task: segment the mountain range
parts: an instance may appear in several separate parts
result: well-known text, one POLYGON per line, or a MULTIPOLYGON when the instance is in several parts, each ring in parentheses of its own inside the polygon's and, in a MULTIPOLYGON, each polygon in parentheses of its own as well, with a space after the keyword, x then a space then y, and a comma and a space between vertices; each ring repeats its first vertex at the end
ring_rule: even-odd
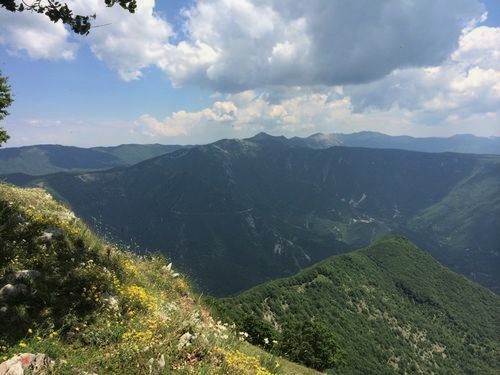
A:
POLYGON ((349 147, 314 148, 291 145, 281 138, 261 134, 245 140, 222 140, 212 144, 182 149, 130 166, 95 172, 60 173, 44 176, 26 178, 22 183, 45 187, 67 203, 92 226, 109 237, 137 247, 138 251, 162 251, 192 277, 201 290, 216 295, 230 295, 271 279, 291 275, 329 256, 364 246, 389 233, 404 234, 445 265, 498 292, 500 288, 499 262, 500 224, 500 157, 452 153, 428 153, 398 150, 349 147))
POLYGON ((391 136, 376 132, 365 131, 361 132, 348 134, 328 134, 318 133, 305 138, 294 137, 286 141, 291 145, 303 147, 318 148, 326 148, 334 146, 366 147, 373 148, 401 149, 425 152, 451 152, 485 154, 500 154, 500 137, 479 137, 469 134, 461 134, 448 137, 421 137, 399 136, 391 136))
MULTIPOLYGON (((173 151, 191 146, 151 144, 128 144, 119 146, 83 148, 70 146, 52 145, 40 145, 6 148, 0 149, 0 175, 16 174, 41 175, 66 171, 83 171, 102 170, 120 166, 131 165, 173 151)), ((500 137, 479 137, 469 134, 457 135, 446 138, 433 137, 423 138, 418 138, 407 136, 391 136, 380 133, 364 131, 350 134, 329 134, 317 133, 305 138, 295 137, 291 138, 281 137, 272 137, 276 140, 293 147, 303 147, 321 149, 336 146, 399 149, 428 152, 452 152, 500 155, 500 137)), ((259 133, 253 139, 270 137, 265 133, 259 133)))
POLYGON ((131 165, 150 158, 174 151, 185 146, 152 144, 145 145, 135 144, 127 144, 118 146, 85 148, 56 145, 41 145, 7 148, 0 149, 0 175, 15 174, 40 175, 66 171, 86 171, 107 169, 120 166, 131 165))

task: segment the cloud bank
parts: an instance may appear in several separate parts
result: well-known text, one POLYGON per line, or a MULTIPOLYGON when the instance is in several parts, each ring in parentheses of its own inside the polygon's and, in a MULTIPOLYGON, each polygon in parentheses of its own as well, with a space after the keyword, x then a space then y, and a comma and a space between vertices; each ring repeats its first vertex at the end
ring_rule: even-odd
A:
MULTIPOLYGON (((128 14, 118 7, 107 8, 102 0, 69 0, 76 13, 98 15, 96 23, 105 26, 93 29, 85 41, 96 56, 118 71, 123 79, 139 78, 141 70, 149 66, 156 66, 164 71, 175 85, 193 84, 206 86, 221 92, 235 92, 272 85, 298 86, 355 84, 369 82, 382 78, 396 69, 439 65, 455 50, 462 30, 480 20, 485 11, 484 6, 476 0, 406 0, 365 1, 349 2, 341 0, 312 0, 305 2, 277 0, 212 0, 198 1, 182 11, 184 39, 176 44, 172 42, 174 32, 168 22, 154 11, 155 0, 141 0, 135 14, 128 14)), ((24 49, 32 58, 71 58, 74 53, 68 34, 60 24, 53 25, 41 16, 32 14, 12 15, 2 12, 2 26, 9 34, 1 41, 13 48, 24 49), (37 31, 40 39, 52 35, 55 40, 49 42, 49 48, 42 54, 39 40, 26 41, 37 31), (60 49, 50 48, 59 42, 60 49)))
POLYGON ((392 134, 431 135, 447 135, 455 133, 454 129, 486 136, 494 134, 500 135, 500 29, 482 26, 465 31, 459 40, 459 47, 438 67, 397 69, 381 79, 367 84, 326 87, 309 87, 273 88, 258 92, 251 90, 236 94, 222 95, 224 102, 216 102, 213 107, 194 112, 175 113, 163 120, 156 120, 155 128, 142 121, 142 131, 150 135, 166 136, 162 129, 179 129, 173 136, 186 135, 209 134, 224 128, 229 129, 233 136, 248 135, 264 130, 278 134, 305 135, 315 132, 348 132, 370 129, 392 134))

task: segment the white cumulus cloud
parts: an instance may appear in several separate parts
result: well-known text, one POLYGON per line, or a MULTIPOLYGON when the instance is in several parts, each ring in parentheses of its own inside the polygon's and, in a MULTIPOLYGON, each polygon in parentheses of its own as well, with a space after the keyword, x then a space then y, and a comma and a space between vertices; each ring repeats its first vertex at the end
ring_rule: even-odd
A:
POLYGON ((81 40, 89 44, 92 51, 96 56, 118 72, 121 78, 125 80, 130 80, 140 78, 142 69, 152 66, 158 65, 168 49, 168 39, 174 34, 169 24, 154 12, 155 0, 144 0, 138 1, 138 7, 133 15, 116 5, 110 8, 105 6, 104 0, 70 0, 71 5, 75 12, 81 14, 97 14, 94 24, 99 26, 92 29, 89 35, 81 40))
POLYGON ((347 2, 342 0, 312 0, 308 2, 276 0, 207 0, 196 2, 184 12, 187 37, 182 46, 173 46, 162 67, 177 85, 193 83, 204 85, 221 92, 233 92, 273 85, 283 85, 288 86, 356 84, 376 80, 399 68, 440 65, 456 47, 462 30, 480 21, 485 8, 478 0, 445 0, 437 2, 430 0, 391 0, 362 2, 358 1, 347 2), (200 58, 207 55, 200 46, 210 51, 209 58, 200 58), (182 50, 190 51, 188 60, 182 50))
MULTIPOLYGON (((235 92, 275 85, 294 86, 357 84, 377 80, 397 69, 409 67, 435 66, 441 64, 456 47, 462 30, 466 27, 471 28, 482 19, 485 9, 479 0, 385 0, 375 1, 311 0, 306 2, 281 0, 197 0, 182 11, 182 37, 180 41, 174 38, 175 32, 167 21, 155 12, 155 0, 140 0, 135 14, 130 14, 119 7, 107 8, 102 0, 68 0, 69 5, 79 14, 97 14, 96 24, 103 26, 92 29, 90 35, 81 40, 89 44, 94 54, 114 69, 126 80, 138 78, 144 68, 155 66, 164 71, 176 86, 192 84, 208 87, 220 92, 235 92)), ((66 51, 62 58, 73 58, 75 50, 70 43, 67 31, 59 24, 50 29, 52 34, 41 32, 31 43, 28 30, 40 23, 45 29, 51 23, 42 15, 14 15, 2 11, 2 27, 9 26, 10 37, 3 37, 3 43, 25 50, 34 58, 50 58, 58 55, 54 50, 56 44, 60 44, 58 51, 66 51)), ((473 53, 473 40, 469 52, 473 53)))
POLYGON ((10 54, 17 54, 26 53, 29 57, 34 59, 63 60, 70 60, 75 58, 78 47, 77 43, 71 41, 70 34, 61 23, 55 24, 50 21, 47 17, 29 12, 13 14, 0 8, 0 44, 4 45, 10 54))
POLYGON ((369 108, 376 108, 382 110, 389 110, 395 107, 410 110, 428 122, 437 123, 451 114, 466 118, 475 114, 497 112, 500 107, 500 28, 482 26, 464 32, 460 39, 459 46, 441 66, 430 68, 399 69, 380 80, 364 85, 346 87, 344 92, 351 97, 355 111, 361 112, 369 108))
MULTIPOLYGON (((184 135, 193 139, 203 139, 213 134, 238 137, 251 135, 259 131, 268 131, 275 134, 304 135, 316 132, 350 132, 364 130, 380 131, 390 134, 409 134, 418 136, 449 135, 460 133, 472 133, 480 135, 500 135, 500 68, 497 57, 500 53, 500 28, 482 27, 466 29, 460 38, 458 47, 442 65, 435 67, 397 69, 382 79, 365 84, 325 87, 308 87, 274 88, 256 91, 250 90, 235 94, 218 95, 225 101, 216 102, 212 107, 193 112, 175 113, 162 123, 167 129, 175 122, 176 129, 184 129, 184 135)), ((161 136, 167 134, 150 127, 148 135, 161 136)))

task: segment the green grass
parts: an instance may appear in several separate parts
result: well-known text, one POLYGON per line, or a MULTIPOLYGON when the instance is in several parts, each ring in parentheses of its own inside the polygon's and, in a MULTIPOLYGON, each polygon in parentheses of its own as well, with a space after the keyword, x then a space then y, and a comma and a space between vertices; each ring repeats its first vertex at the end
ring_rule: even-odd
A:
POLYGON ((242 346, 241 350, 251 356, 262 358, 264 362, 270 361, 272 366, 277 367, 282 374, 293 375, 317 375, 321 374, 321 372, 305 367, 281 357, 275 356, 258 347, 245 342, 242 346), (278 366, 274 363, 277 362, 278 366))

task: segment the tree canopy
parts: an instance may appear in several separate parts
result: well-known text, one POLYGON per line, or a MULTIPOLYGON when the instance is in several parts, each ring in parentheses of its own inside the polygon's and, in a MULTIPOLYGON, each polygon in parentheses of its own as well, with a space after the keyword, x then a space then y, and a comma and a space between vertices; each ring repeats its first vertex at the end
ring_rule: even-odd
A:
POLYGON ((306 320, 301 322, 292 322, 283 327, 282 335, 280 345, 280 350, 281 354, 293 361, 301 363, 309 367, 322 371, 335 367, 344 361, 345 354, 338 344, 336 336, 323 324, 319 322, 306 320))
MULTIPOLYGON (((74 14, 70 7, 66 3, 50 0, 37 0, 29 1, 21 0, 21 2, 14 0, 0 0, 0 6, 11 12, 19 12, 30 11, 46 15, 51 21, 56 22, 60 21, 64 24, 68 25, 75 33, 82 35, 87 35, 92 27, 91 20, 95 18, 95 14, 91 15, 84 15, 74 14)), ((113 7, 116 3, 133 14, 137 6, 136 0, 103 0, 108 7, 113 7)))
MULTIPOLYGON (((10 86, 8 84, 8 80, 6 77, 2 76, 0 71, 0 120, 2 120, 9 114, 6 109, 10 106, 13 100, 10 90, 10 86)), ((8 140, 9 136, 5 130, 0 126, 0 145, 8 140)))

